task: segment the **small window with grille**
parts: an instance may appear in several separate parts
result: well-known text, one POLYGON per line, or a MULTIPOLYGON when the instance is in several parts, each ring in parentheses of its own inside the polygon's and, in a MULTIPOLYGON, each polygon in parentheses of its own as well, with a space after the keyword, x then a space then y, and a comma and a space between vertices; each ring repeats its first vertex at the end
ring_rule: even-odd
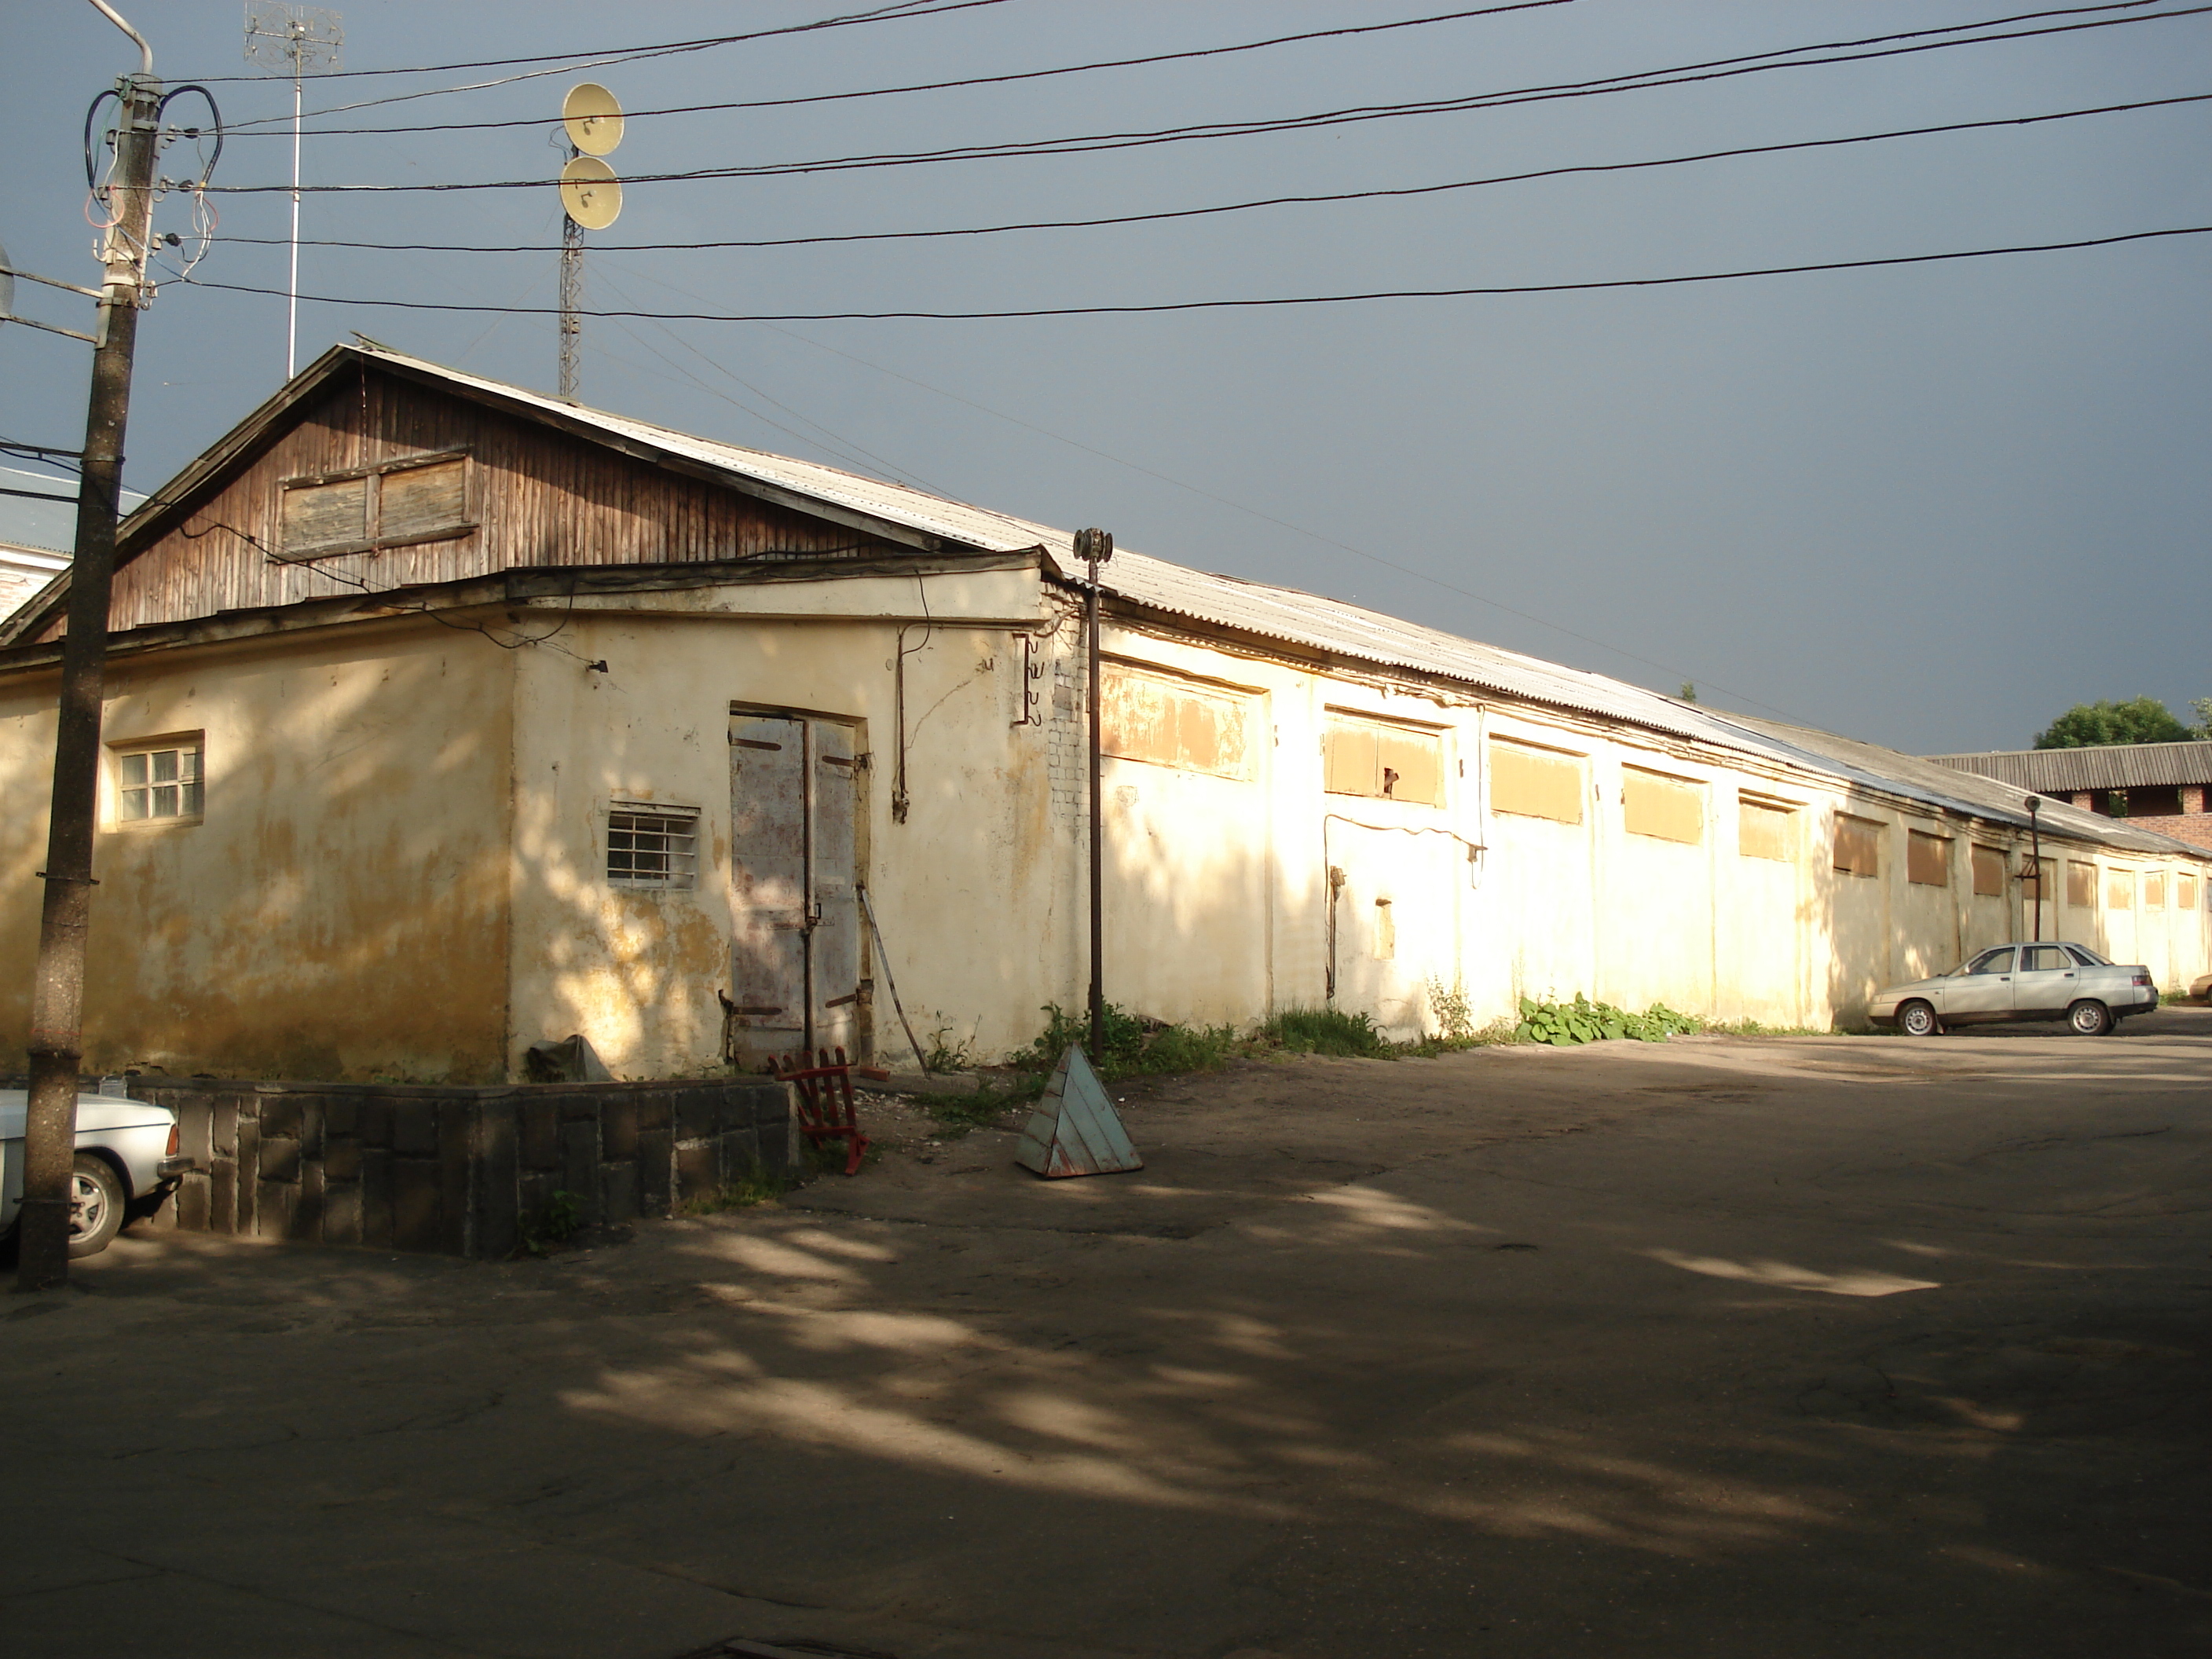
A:
POLYGON ((607 878, 612 885, 634 888, 690 889, 696 884, 699 809, 636 802, 612 802, 608 814, 607 878))
POLYGON ((204 742, 198 733, 112 747, 115 820, 118 824, 199 822, 204 815, 204 742))

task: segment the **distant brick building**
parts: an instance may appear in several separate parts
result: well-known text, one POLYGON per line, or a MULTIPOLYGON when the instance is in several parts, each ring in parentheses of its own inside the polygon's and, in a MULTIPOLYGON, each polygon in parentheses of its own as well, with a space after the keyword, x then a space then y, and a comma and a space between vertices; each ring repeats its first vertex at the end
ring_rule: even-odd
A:
POLYGON ((1927 757, 1940 764, 2014 785, 2112 817, 2124 818, 2131 825, 2212 848, 2212 812, 2207 812, 2208 789, 2212 789, 2212 740, 1961 754, 1927 757))

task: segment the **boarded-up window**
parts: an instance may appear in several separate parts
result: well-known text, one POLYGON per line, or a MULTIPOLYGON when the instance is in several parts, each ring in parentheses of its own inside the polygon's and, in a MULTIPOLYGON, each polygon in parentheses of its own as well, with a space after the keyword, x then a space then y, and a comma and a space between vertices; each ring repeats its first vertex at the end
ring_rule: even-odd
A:
POLYGON ((467 517, 467 460, 465 455, 442 454, 432 457, 404 457, 341 475, 287 481, 283 485, 279 523, 282 557, 298 559, 457 537, 475 528, 467 517))
POLYGON ((2107 908, 2112 910, 2126 910, 2134 908, 2135 875, 2132 872, 2114 870, 2108 872, 2106 889, 2107 908))
POLYGON ((1493 740, 1489 749, 1491 807, 1494 811, 1543 818, 1570 824, 1581 824, 1583 817, 1583 772, 1581 759, 1568 755, 1493 740))
POLYGON ((1881 823, 1839 814, 1836 821, 1833 868, 1857 877, 1875 878, 1881 874, 1880 848, 1885 828, 1881 823))
POLYGON ((1786 862, 1795 860, 1796 845, 1796 812, 1790 806, 1739 796, 1739 854, 1786 862))
POLYGON ((1251 697, 1161 671, 1110 662, 1103 665, 1102 745, 1106 755, 1224 777, 1245 780, 1252 775, 1251 697))
POLYGON ((296 556, 322 550, 361 546, 369 539, 368 508, 369 480, 362 477, 325 483, 289 485, 283 492, 282 515, 282 544, 286 554, 296 556))
POLYGON ((1323 733, 1324 788, 1327 793, 1441 805, 1444 801, 1442 734, 1334 710, 1327 712, 1323 733))
POLYGON ((1978 896, 2003 896, 2005 890, 2007 857, 2002 850, 1978 845, 1972 848, 1972 893, 1978 896))
POLYGON ((2165 878, 2162 872, 2153 872, 2145 876, 2143 884, 2143 908, 2147 910, 2163 910, 2166 907, 2165 878))
POLYGON ((429 538, 451 533, 465 524, 465 460, 457 456, 437 463, 388 470, 380 479, 378 513, 378 540, 387 544, 429 538))
POLYGON ((2094 910, 2096 868, 2090 863, 2070 860, 2067 862, 2066 902, 2069 908, 2087 910, 2094 910))
POLYGON ((2175 902, 2178 908, 2194 911, 2197 904, 2198 884, 2197 877, 2188 874, 2181 874, 2177 877, 2175 902))
POLYGON ((1908 837, 1908 879, 1911 884, 1947 887, 1949 884, 1948 856, 1951 844, 1947 838, 1919 831, 1911 831, 1908 837))
POLYGON ((1703 787, 1698 784, 1635 768, 1623 768, 1624 827, 1630 833, 1695 845, 1703 842, 1703 787))

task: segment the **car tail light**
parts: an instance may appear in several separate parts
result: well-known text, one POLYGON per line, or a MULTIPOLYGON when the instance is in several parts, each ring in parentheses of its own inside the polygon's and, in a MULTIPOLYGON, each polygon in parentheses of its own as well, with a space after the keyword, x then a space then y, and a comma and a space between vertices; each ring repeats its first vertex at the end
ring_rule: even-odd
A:
POLYGON ((178 1156, 180 1151, 180 1125, 173 1121, 165 1148, 165 1155, 173 1158, 178 1156))
POLYGON ((2132 984, 2140 987, 2148 987, 2153 984, 2152 976, 2146 972, 2133 975, 2132 984))

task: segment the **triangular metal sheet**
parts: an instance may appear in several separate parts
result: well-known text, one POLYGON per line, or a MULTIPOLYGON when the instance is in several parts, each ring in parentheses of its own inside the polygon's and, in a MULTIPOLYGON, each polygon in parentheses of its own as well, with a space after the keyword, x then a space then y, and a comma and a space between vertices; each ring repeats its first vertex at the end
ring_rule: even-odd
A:
POLYGON ((1015 1159, 1019 1165, 1048 1178, 1129 1171, 1144 1167, 1111 1099, 1079 1046, 1071 1043, 1063 1054, 1040 1104, 1027 1125, 1015 1159))

